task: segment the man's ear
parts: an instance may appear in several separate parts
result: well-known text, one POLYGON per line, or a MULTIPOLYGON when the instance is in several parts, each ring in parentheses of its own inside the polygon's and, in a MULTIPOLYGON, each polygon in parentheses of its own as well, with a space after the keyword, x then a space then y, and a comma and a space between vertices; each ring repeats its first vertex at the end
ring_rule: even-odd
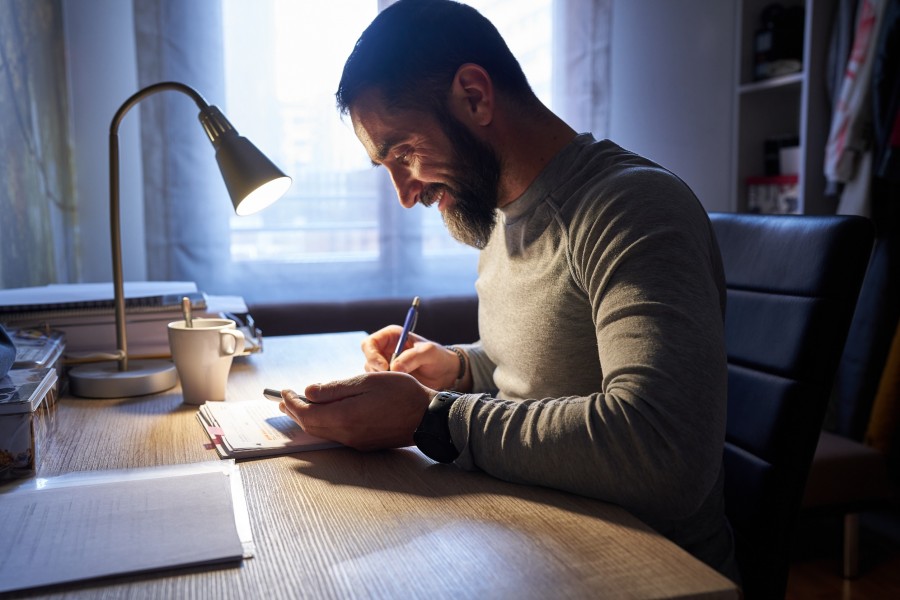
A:
POLYGON ((451 86, 450 99, 451 110, 456 118, 463 122, 479 126, 489 125, 493 121, 495 103, 493 83, 490 76, 485 69, 476 64, 468 63, 459 67, 455 75, 451 86))

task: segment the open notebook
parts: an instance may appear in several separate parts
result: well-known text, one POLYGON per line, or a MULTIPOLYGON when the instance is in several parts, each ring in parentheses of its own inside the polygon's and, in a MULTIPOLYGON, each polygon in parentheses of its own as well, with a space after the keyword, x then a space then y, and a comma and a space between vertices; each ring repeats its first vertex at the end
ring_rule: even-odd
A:
POLYGON ((336 447, 340 444, 312 436, 304 432, 291 418, 280 411, 278 403, 268 400, 249 400, 236 402, 209 402, 202 404, 197 415, 221 458, 242 458, 267 456, 336 447))

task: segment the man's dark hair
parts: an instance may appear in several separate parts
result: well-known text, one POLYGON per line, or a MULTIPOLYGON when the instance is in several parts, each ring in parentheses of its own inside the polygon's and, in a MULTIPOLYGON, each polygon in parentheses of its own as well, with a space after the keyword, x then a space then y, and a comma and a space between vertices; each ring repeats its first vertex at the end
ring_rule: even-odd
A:
POLYGON ((414 108, 430 110, 444 106, 451 83, 459 67, 466 63, 478 64, 488 72, 495 87, 521 99, 533 99, 534 95, 518 62, 493 24, 473 8, 451 0, 400 0, 379 14, 361 35, 346 62, 336 95, 337 105, 342 114, 346 114, 362 94, 370 90, 378 90, 390 108, 414 108))

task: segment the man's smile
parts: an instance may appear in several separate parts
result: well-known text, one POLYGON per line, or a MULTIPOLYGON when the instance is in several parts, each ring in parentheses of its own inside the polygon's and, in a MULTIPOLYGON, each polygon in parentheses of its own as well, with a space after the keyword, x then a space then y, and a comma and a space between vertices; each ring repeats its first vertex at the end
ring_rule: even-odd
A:
POLYGON ((420 197, 419 200, 420 204, 427 207, 437 204, 438 211, 443 209, 441 204, 445 197, 446 188, 443 186, 433 186, 426 189, 420 197))

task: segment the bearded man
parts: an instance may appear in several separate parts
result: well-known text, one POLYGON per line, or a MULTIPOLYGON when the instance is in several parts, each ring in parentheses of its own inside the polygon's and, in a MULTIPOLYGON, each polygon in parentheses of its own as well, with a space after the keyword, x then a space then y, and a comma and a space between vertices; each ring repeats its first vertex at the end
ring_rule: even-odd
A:
POLYGON ((397 358, 390 360, 402 330, 389 325, 365 339, 366 374, 351 380, 312 385, 304 390, 308 403, 286 389, 282 406, 307 432, 363 450, 416 445, 431 458, 514 482, 550 487, 618 504, 717 570, 736 580, 732 535, 724 513, 722 464, 726 409, 726 363, 723 328, 725 286, 720 254, 707 214, 688 186, 671 172, 611 142, 576 132, 540 102, 496 28, 473 8, 446 0, 401 0, 383 11, 361 35, 344 68, 336 100, 374 164, 389 171, 403 207, 436 206, 454 238, 481 249, 477 284, 480 340, 447 348, 413 334, 397 358))

